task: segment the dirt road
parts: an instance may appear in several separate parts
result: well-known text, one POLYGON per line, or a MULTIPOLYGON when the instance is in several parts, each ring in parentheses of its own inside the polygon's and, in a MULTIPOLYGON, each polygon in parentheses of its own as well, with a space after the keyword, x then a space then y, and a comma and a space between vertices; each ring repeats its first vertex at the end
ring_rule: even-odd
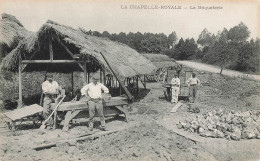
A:
MULTIPOLYGON (((179 63, 184 65, 188 67, 194 68, 198 70, 206 71, 215 73, 219 73, 220 71, 220 67, 207 64, 201 63, 190 61, 176 61, 179 63)), ((232 70, 224 69, 222 73, 224 75, 239 77, 254 78, 252 79, 260 80, 260 75, 255 75, 247 74, 240 72, 232 70)))

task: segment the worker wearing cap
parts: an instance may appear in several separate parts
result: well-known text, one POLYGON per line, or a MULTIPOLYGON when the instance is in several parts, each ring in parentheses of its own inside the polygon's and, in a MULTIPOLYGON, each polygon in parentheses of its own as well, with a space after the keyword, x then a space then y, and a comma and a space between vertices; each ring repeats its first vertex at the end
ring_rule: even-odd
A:
POLYGON ((192 73, 192 75, 186 82, 189 88, 189 96, 190 102, 194 103, 194 101, 196 97, 197 89, 200 84, 200 80, 197 78, 195 73, 192 73))
POLYGON ((87 98, 88 99, 89 115, 89 128, 92 132, 93 128, 93 127, 95 111, 96 109, 100 117, 101 126, 101 130, 105 130, 105 120, 103 112, 102 95, 101 96, 102 91, 106 94, 110 93, 109 92, 108 88, 101 83, 97 82, 99 81, 99 77, 96 75, 95 74, 92 78, 93 82, 88 84, 81 89, 81 94, 82 96, 87 98))
MULTIPOLYGON (((51 103, 54 103, 58 93, 59 93, 59 86, 57 82, 53 80, 53 76, 52 74, 48 74, 47 76, 47 80, 42 83, 42 89, 45 96, 44 95, 43 104, 43 115, 44 119, 47 119, 51 113, 51 103)), ((54 126, 53 125, 53 119, 52 117, 47 121, 46 125, 50 127, 54 126)))
POLYGON ((180 79, 178 78, 178 74, 176 73, 175 72, 174 76, 171 81, 172 97, 171 101, 172 103, 176 103, 178 102, 178 98, 180 87, 180 79))

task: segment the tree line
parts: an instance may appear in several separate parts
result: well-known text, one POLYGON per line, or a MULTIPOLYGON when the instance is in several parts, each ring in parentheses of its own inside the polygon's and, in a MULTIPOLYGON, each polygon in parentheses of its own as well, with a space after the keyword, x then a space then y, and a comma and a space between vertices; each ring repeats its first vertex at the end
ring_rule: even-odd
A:
POLYGON ((246 72, 260 73, 259 67, 260 65, 260 41, 258 38, 254 40, 255 39, 247 40, 250 36, 250 32, 245 24, 243 22, 229 29, 224 28, 221 32, 220 30, 216 35, 211 33, 205 28, 199 36, 198 40, 194 40, 194 38, 189 38, 185 39, 181 38, 179 40, 175 31, 166 36, 164 33, 143 33, 137 32, 135 33, 131 32, 127 33, 121 32, 118 34, 105 31, 101 33, 97 31, 87 31, 82 28, 79 29, 84 33, 100 37, 105 37, 111 40, 126 44, 137 51, 141 53, 156 53, 165 54, 177 60, 196 60, 204 62, 209 64, 213 64, 217 65, 221 67, 221 72, 225 68, 246 72))

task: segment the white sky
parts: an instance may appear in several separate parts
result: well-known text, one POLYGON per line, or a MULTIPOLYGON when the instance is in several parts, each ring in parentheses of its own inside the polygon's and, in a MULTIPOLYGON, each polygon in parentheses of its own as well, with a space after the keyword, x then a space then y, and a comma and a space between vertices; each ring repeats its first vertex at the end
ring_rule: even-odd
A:
POLYGON ((212 33, 216 34, 217 32, 225 27, 228 29, 237 25, 242 21, 247 25, 251 33, 251 37, 255 38, 256 36, 260 37, 259 26, 260 24, 258 19, 260 19, 259 8, 259 1, 250 1, 229 2, 225 1, 216 3, 217 2, 191 2, 163 0, 152 1, 144 0, 129 1, 131 0, 111 1, 77 0, 54 1, 48 0, 37 1, 21 0, 17 1, 11 0, 0 0, 0 11, 13 15, 23 24, 25 28, 31 31, 36 31, 49 19, 61 24, 67 25, 75 28, 82 27, 87 30, 97 31, 101 32, 106 31, 110 33, 129 32, 135 32, 139 31, 143 33, 146 32, 170 34, 172 31, 176 31, 178 38, 189 38, 193 37, 196 41, 203 28, 207 28, 212 33), (162 6, 160 5, 180 6, 189 8, 180 10, 172 9, 129 9, 129 5, 155 5, 162 6), (221 10, 198 10, 200 9, 191 10, 189 6, 219 6, 224 8, 221 10), (121 9, 121 5, 127 5, 128 9, 121 9))

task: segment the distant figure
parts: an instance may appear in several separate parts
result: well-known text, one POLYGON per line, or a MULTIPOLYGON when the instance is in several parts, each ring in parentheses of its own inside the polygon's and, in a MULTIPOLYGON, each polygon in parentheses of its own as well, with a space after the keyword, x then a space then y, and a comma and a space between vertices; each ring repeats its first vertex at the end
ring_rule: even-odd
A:
POLYGON ((172 90, 172 97, 171 101, 172 103, 176 103, 178 102, 178 98, 180 87, 180 78, 179 80, 178 75, 176 72, 174 75, 174 79, 173 77, 171 81, 172 88, 171 86, 172 90))
MULTIPOLYGON (((53 76, 52 74, 48 74, 47 76, 47 80, 46 81, 42 83, 42 89, 44 94, 45 94, 43 102, 43 115, 44 119, 47 119, 51 113, 52 112, 51 107, 51 103, 54 103, 57 96, 59 92, 60 87, 59 86, 57 82, 53 80, 53 76)), ((51 129, 53 125, 53 119, 52 116, 46 124, 47 125, 47 129, 51 129)))
POLYGON ((91 132, 93 130, 93 126, 94 120, 95 111, 96 109, 100 117, 101 125, 101 130, 106 130, 105 127, 105 120, 103 112, 102 96, 101 94, 103 89, 104 93, 108 94, 109 92, 108 88, 101 83, 97 82, 99 81, 99 77, 94 75, 92 78, 93 82, 89 84, 88 84, 81 89, 81 93, 82 97, 86 97, 88 101, 89 111, 89 128, 91 132))
POLYGON ((188 84, 189 90, 189 99, 191 103, 195 103, 194 102, 196 98, 197 89, 200 84, 200 80, 197 78, 195 73, 192 73, 192 77, 191 77, 185 82, 188 84))

